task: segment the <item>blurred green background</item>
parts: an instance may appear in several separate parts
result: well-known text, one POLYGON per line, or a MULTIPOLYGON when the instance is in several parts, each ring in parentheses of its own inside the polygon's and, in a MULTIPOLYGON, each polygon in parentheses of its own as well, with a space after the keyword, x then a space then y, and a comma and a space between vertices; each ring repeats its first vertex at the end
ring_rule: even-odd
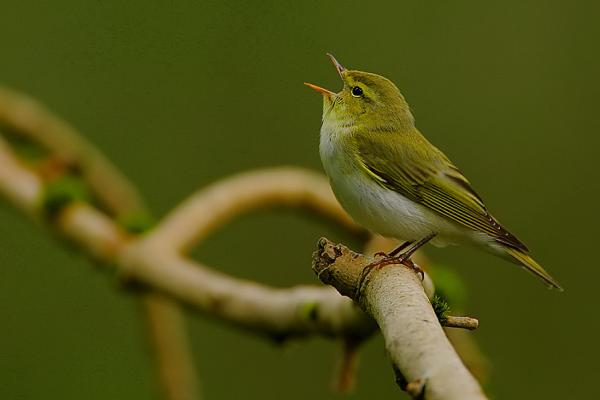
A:
MULTIPOLYGON (((419 128, 465 172, 495 215, 533 249, 535 257, 566 287, 565 293, 548 292, 536 279, 506 262, 468 248, 428 249, 434 261, 453 266, 469 286, 469 313, 480 318, 482 327, 474 333, 494 366, 488 392, 496 399, 537 399, 598 398, 598 316, 595 306, 600 269, 596 267, 598 170, 600 71, 598 2, 457 1, 453 2, 292 2, 56 0, 52 2, 3 0, 0 15, 0 82, 37 97, 81 130, 138 184, 157 215, 162 215, 197 188, 236 172, 259 167, 288 164, 320 170, 317 148, 322 99, 301 84, 307 80, 336 90, 341 85, 324 52, 332 52, 347 67, 381 73, 397 83, 414 109, 419 128)), ((93 270, 83 256, 70 252, 3 202, 0 214, 0 399, 159 399, 136 297, 118 289, 112 276, 93 270)), ((320 338, 279 347, 191 314, 189 320, 195 355, 207 399, 326 399, 335 397, 329 386, 338 345, 320 338)), ((317 283, 308 265, 318 236, 347 240, 339 231, 294 213, 273 211, 245 217, 215 235, 196 252, 199 258, 227 272, 273 284, 317 283), (257 263, 263 251, 284 262, 257 263)), ((355 399, 405 397, 396 387, 379 337, 364 350, 355 399)))

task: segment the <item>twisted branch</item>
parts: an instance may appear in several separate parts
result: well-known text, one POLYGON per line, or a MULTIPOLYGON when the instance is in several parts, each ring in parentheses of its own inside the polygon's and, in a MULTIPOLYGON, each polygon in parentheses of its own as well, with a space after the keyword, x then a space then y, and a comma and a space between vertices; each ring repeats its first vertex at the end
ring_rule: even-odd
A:
POLYGON ((186 251, 236 216, 257 210, 272 207, 280 207, 301 208, 320 215, 355 233, 365 233, 364 229, 360 227, 341 209, 326 180, 322 175, 299 168, 289 167, 280 167, 239 174, 233 177, 222 180, 196 193, 173 210, 151 233, 146 240, 156 245, 178 251, 186 251))
MULTIPOLYGON (((108 216, 97 209, 85 203, 73 203, 65 208, 56 219, 55 226, 67 237, 94 256, 117 268, 126 279, 134 279, 179 301, 203 313, 252 331, 276 338, 302 336, 317 334, 328 336, 347 336, 366 337, 374 331, 374 324, 348 299, 341 297, 331 288, 304 286, 282 289, 230 277, 183 256, 170 248, 167 242, 157 242, 164 238, 159 224, 156 236, 152 233, 140 238, 134 238, 128 234, 108 216)), ((0 141, 0 192, 26 209, 36 209, 43 192, 43 182, 12 155, 8 147, 0 141)), ((239 181, 243 187, 252 186, 254 182, 265 182, 265 177, 297 178, 305 174, 313 178, 315 174, 294 169, 280 169, 242 175, 239 181)), ((292 190, 270 204, 291 204, 312 207, 319 206, 313 200, 318 192, 299 183, 299 190, 292 190)), ((275 192, 280 184, 280 180, 271 180, 268 192, 275 192)), ((212 215, 212 209, 203 209, 199 214, 212 215)), ((334 204, 332 199, 326 205, 334 204)), ((257 196, 263 198, 260 192, 257 196)))
MULTIPOLYGON (((111 212, 118 216, 123 216, 146 213, 146 207, 137 190, 120 171, 66 122, 56 116, 36 101, 28 96, 0 87, 0 126, 7 127, 12 133, 25 136, 49 150, 53 158, 70 167, 76 167, 101 203, 111 212)), ((170 299, 151 293, 146 293, 141 298, 147 322, 150 343, 157 361, 159 377, 165 398, 171 400, 192 400, 200 398, 195 365, 189 356, 190 350, 183 316, 178 306, 170 299)), ((39 212, 40 189, 33 178, 14 169, 4 171, 4 179, 12 179, 15 188, 20 187, 22 192, 13 192, 12 203, 25 208, 32 216, 39 212)), ((4 148, 2 153, 5 158, 10 157, 6 144, 0 143, 4 148)), ((16 160, 5 160, 4 165, 17 165, 16 160)), ((102 253, 102 249, 94 248, 94 254, 102 253)))
MULTIPOLYGON (((192 399, 198 397, 187 339, 183 332, 181 314, 164 296, 181 302, 204 314, 258 334, 278 340, 315 334, 343 338, 347 345, 340 382, 345 388, 351 385, 356 346, 376 330, 372 315, 380 325, 394 364, 407 380, 402 386, 415 397, 436 399, 457 398, 457 382, 451 383, 445 375, 449 369, 455 368, 454 376, 464 385, 463 399, 484 398, 479 389, 442 336, 422 286, 409 271, 402 268, 389 268, 372 276, 356 301, 369 315, 360 310, 350 298, 340 296, 333 288, 304 286, 280 289, 228 276, 190 259, 185 252, 232 218, 259 208, 278 206, 302 208, 326 217, 358 235, 365 233, 341 210, 324 178, 317 174, 296 168, 278 168, 242 174, 213 185, 192 196, 143 237, 138 237, 126 232, 116 221, 118 217, 132 211, 144 210, 136 190, 107 160, 72 129, 32 100, 0 89, 0 125, 7 125, 43 144, 68 164, 76 166, 104 206, 102 210, 84 202, 73 202, 62 208, 51 225, 92 255, 117 269, 125 279, 134 280, 159 293, 147 298, 148 320, 161 368, 161 377, 167 399, 192 399), (386 274, 397 274, 396 278, 379 279, 386 274), (440 392, 445 384, 451 385, 443 396, 440 392), (414 343, 424 353, 415 353, 414 343), (388 284, 395 281, 404 283, 398 286, 388 284), (401 317, 405 324, 397 324, 401 317)), ((23 163, 0 135, 0 192, 16 206, 35 218, 43 216, 40 204, 46 183, 40 174, 23 163)), ((352 260, 337 261, 336 251, 320 278, 352 286, 355 269, 364 259, 359 254, 352 260)), ((471 329, 476 326, 476 320, 460 317, 450 317, 445 324, 471 329)), ((433 294, 433 284, 427 275, 424 282, 428 296, 433 294)), ((350 254, 342 248, 341 255, 350 254)))

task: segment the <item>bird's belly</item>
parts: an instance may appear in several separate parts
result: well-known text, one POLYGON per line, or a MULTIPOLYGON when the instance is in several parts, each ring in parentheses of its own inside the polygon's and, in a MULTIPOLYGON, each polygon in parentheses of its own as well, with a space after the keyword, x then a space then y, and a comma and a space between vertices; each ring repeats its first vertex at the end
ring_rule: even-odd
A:
POLYGON ((368 229, 385 236, 406 240, 418 240, 437 230, 432 226, 431 213, 422 206, 406 198, 400 194, 382 187, 357 171, 355 174, 342 176, 330 176, 331 185, 336 196, 343 207, 356 221, 368 229))

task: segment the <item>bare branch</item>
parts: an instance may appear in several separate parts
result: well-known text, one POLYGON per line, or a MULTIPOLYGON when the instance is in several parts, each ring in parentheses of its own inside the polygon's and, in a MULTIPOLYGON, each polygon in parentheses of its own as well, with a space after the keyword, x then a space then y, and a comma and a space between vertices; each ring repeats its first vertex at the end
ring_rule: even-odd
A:
POLYGON ((334 383, 334 389, 340 393, 349 393, 353 391, 355 384, 357 368, 358 368, 359 348, 362 341, 357 341, 351 338, 343 340, 342 345, 341 354, 339 357, 337 372, 334 383))
MULTIPOLYGON (((74 242, 90 253, 118 268, 125 277, 137 280, 186 304, 201 312, 243 328, 275 338, 282 338, 315 334, 332 336, 365 338, 375 331, 375 324, 348 299, 339 296, 333 289, 310 286, 300 286, 284 289, 274 288, 264 285, 227 276, 179 255, 156 242, 157 238, 151 234, 146 238, 136 240, 125 232, 109 217, 87 204, 77 202, 65 208, 56 221, 56 227, 74 242)), ((8 147, 0 145, 0 191, 8 194, 21 191, 21 179, 29 183, 27 194, 14 199, 27 209, 36 209, 43 187, 42 183, 36 175, 17 162, 8 151, 8 147)), ((278 186, 279 181, 272 181, 271 185, 278 186)))
POLYGON ((448 340, 425 294, 419 277, 409 268, 392 266, 373 271, 367 275, 366 280, 362 285, 360 281, 364 269, 372 260, 341 245, 336 245, 326 239, 321 239, 314 257, 313 269, 323 282, 334 286, 341 294, 353 298, 370 315, 376 320, 383 334, 387 349, 402 387, 415 398, 430 400, 465 400, 486 398, 478 384, 465 367, 448 340))
MULTIPOLYGON (((456 322, 456 318, 466 318, 450 316, 445 324, 445 330, 447 335, 453 346, 467 367, 479 382, 483 384, 489 380, 489 362, 480 349, 473 336, 469 332, 464 329, 476 329, 479 321, 469 318, 467 326, 456 322), (463 329, 452 329, 452 324, 457 324, 459 328, 465 328, 463 329)), ((434 294, 434 290, 433 283, 428 274, 429 271, 435 272, 436 266, 430 262, 422 251, 417 251, 412 258, 425 272, 425 278, 422 283, 428 298, 432 298, 434 294)), ((363 252, 365 254, 373 254, 379 251, 389 252, 401 243, 395 239, 386 238, 379 236, 373 236, 367 243, 363 252)), ((460 312, 461 310, 455 310, 453 305, 453 312, 460 312)), ((457 320, 462 322, 465 320, 457 320)))
POLYGON ((348 299, 340 296, 333 289, 310 286, 299 286, 282 289, 231 277, 174 254, 159 251, 153 246, 140 246, 136 244, 128 249, 118 262, 127 276, 162 291, 207 315, 256 333, 260 333, 279 340, 287 338, 317 334, 328 336, 347 336, 362 338, 369 336, 375 329, 373 322, 348 299))
POLYGON ((0 135, 0 191, 17 207, 31 216, 35 215, 38 205, 38 200, 41 194, 41 184, 38 177, 23 167, 12 153, 8 145, 0 135))
POLYGON ((335 292, 313 287, 299 287, 288 289, 277 289, 258 284, 229 277, 204 267, 177 254, 204 239, 210 233, 236 216, 261 208, 276 206, 290 206, 308 209, 326 216, 358 232, 363 232, 340 207, 325 180, 321 175, 297 168, 275 168, 241 174, 214 184, 192 196, 177 208, 146 236, 129 247, 122 258, 122 262, 132 276, 153 286, 169 283, 174 285, 165 289, 175 296, 184 293, 187 302, 206 312, 242 327, 265 333, 277 337, 300 336, 312 333, 341 336, 365 337, 373 332, 373 324, 350 302, 338 296, 335 292), (174 276, 169 280, 164 275, 166 264, 179 273, 176 285, 174 276))
POLYGON ((325 178, 321 175, 304 169, 289 167, 280 167, 244 173, 220 181, 196 193, 171 212, 151 233, 152 241, 158 246, 184 251, 188 249, 234 217, 251 211, 275 206, 286 207, 304 208, 331 219, 350 230, 356 232, 364 232, 364 229, 355 224, 341 208, 335 198, 325 178))
POLYGON ((479 321, 476 319, 471 317, 453 316, 448 316, 444 324, 445 327, 454 328, 460 328, 469 330, 473 330, 477 329, 479 325, 479 321))
POLYGON ((155 293, 151 293, 143 296, 142 300, 145 305, 146 319, 151 344, 157 359, 158 374, 165 399, 173 400, 193 400, 201 398, 200 394, 195 369, 189 367, 194 365, 188 336, 186 332, 184 317, 176 303, 171 299, 155 293))

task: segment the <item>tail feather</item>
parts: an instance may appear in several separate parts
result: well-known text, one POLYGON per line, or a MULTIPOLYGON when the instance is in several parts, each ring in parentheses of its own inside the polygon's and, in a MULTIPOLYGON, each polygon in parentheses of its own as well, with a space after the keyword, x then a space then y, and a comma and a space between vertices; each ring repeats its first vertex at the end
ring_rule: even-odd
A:
POLYGON ((525 267, 528 271, 540 278, 550 286, 560 291, 564 290, 559 283, 534 260, 528 255, 521 251, 517 249, 511 248, 505 248, 506 252, 516 260, 520 264, 525 267))

